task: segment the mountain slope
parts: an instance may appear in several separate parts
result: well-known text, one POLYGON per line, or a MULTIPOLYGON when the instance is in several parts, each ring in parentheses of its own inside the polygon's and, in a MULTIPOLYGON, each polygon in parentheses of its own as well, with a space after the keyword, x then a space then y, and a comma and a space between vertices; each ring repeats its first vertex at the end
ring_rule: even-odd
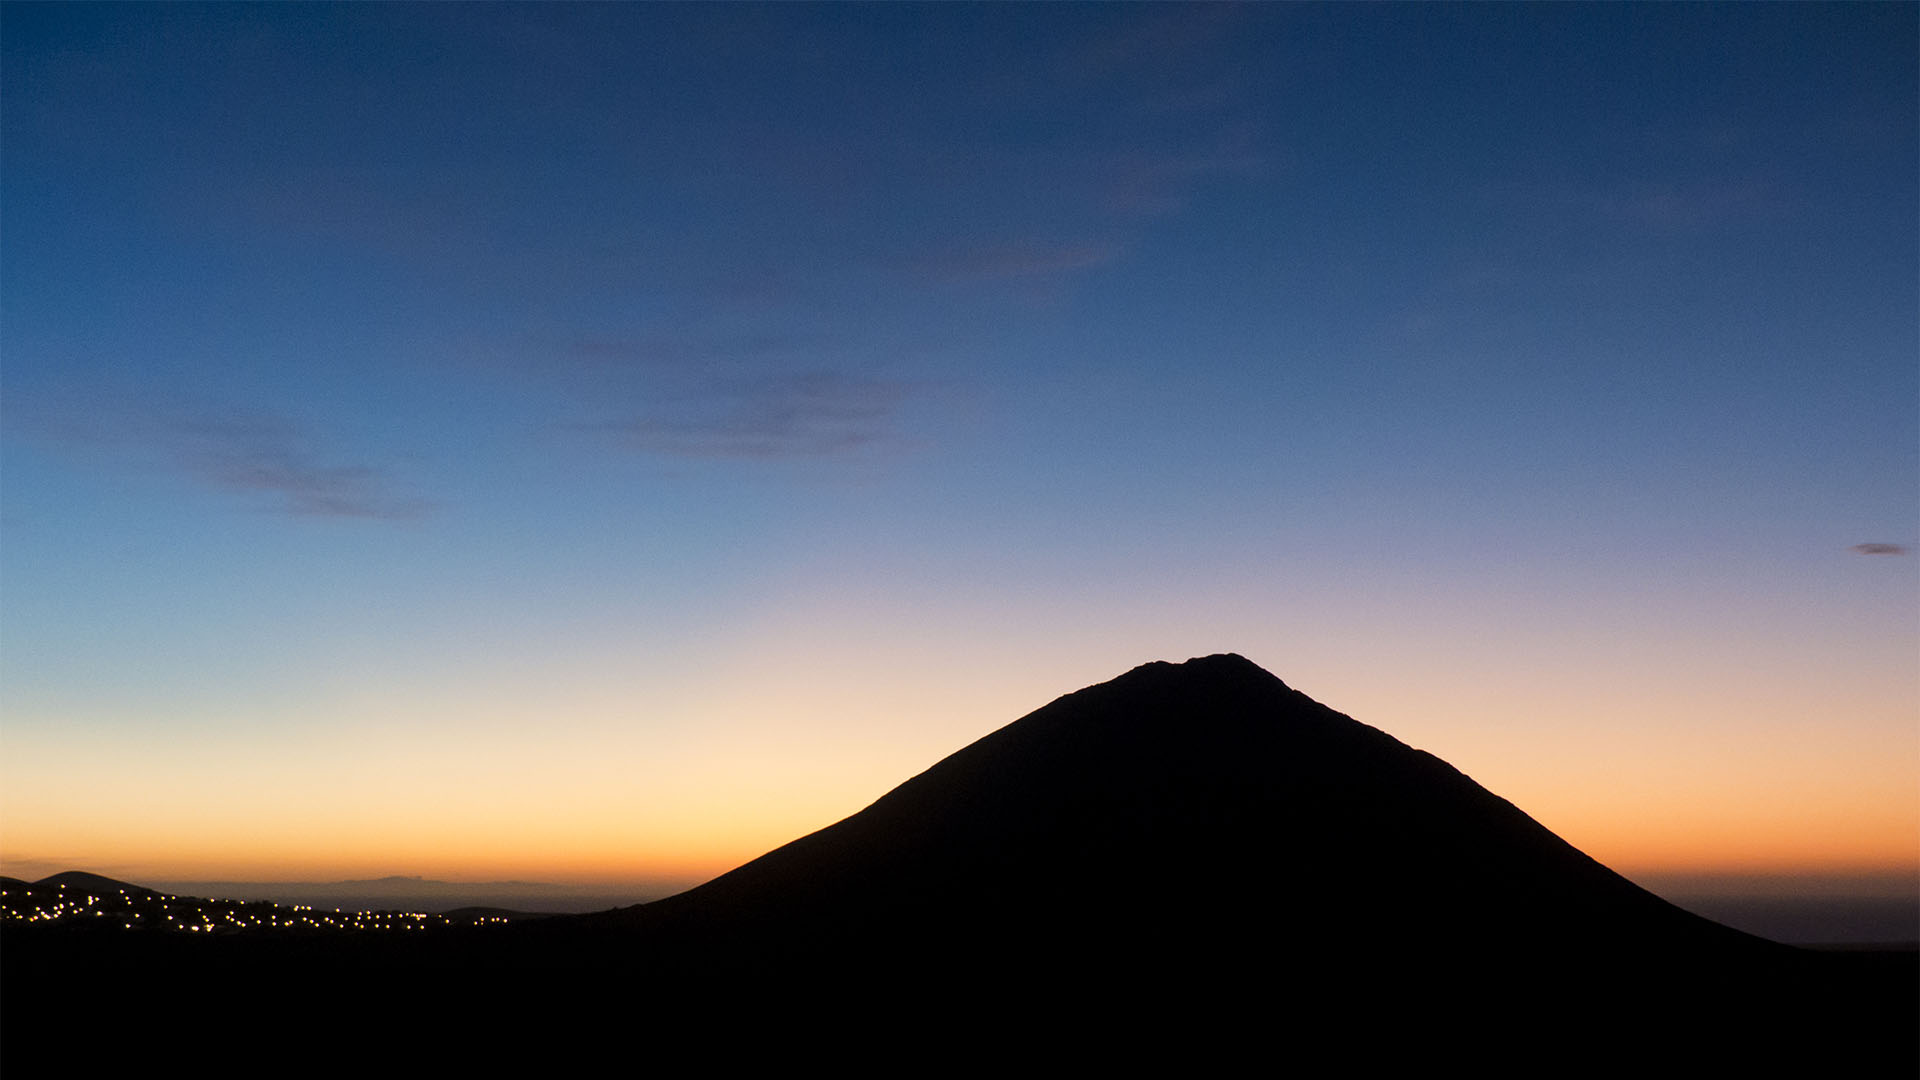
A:
POLYGON ((955 943, 966 954, 996 942, 1072 952, 1101 951, 1115 939, 1172 956, 1229 936, 1237 949, 1289 953, 1350 949, 1360 943, 1422 950, 1661 947, 1680 940, 1702 948, 1762 948, 1763 944, 1674 908, 1601 866, 1438 759, 1319 705, 1241 657, 1221 654, 1180 664, 1154 663, 1056 701, 943 760, 859 813, 646 910, 655 923, 714 924, 782 940, 800 928, 813 947, 845 948, 883 928, 898 942, 955 943))
POLYGON ((1318 704, 1238 655, 1215 655, 1179 664, 1153 663, 1060 699, 953 754, 849 818, 777 849, 697 888, 625 914, 643 933, 635 969, 675 1002, 711 1002, 810 1040, 830 1031, 888 1031, 898 1045, 976 1048, 988 1058, 1031 1043, 1061 1062, 1228 1068, 1281 1046, 1339 1059, 1364 1073, 1456 1058, 1484 1073, 1562 1075, 1637 1069, 1656 1057, 1668 1073, 1731 1067, 1910 1072, 1913 995, 1896 967, 1870 973, 1745 935, 1684 912, 1621 878, 1442 761, 1318 704))

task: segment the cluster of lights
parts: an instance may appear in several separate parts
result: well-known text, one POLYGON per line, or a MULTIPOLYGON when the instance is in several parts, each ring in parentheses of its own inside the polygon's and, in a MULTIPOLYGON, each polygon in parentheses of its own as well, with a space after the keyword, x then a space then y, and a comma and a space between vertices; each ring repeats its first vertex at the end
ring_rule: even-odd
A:
POLYGON ((150 929, 199 933, 233 933, 251 930, 334 931, 421 931, 451 927, 505 924, 507 918, 485 915, 459 920, 424 913, 349 911, 320 912, 311 906, 176 897, 158 893, 121 890, 101 896, 61 885, 46 887, 0 889, 0 923, 77 923, 99 919, 115 920, 126 929, 150 929))

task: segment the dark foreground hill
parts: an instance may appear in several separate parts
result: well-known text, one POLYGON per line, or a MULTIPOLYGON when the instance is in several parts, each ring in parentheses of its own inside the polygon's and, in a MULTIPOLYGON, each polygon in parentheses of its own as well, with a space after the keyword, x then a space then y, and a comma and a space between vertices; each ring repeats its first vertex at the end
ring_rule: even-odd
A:
MULTIPOLYGON (((791 843, 692 891, 640 908, 477 931, 385 937, 320 936, 192 941, 149 935, 6 936, 5 1044, 12 1059, 68 1029, 53 999, 80 969, 173 988, 166 1000, 218 1000, 226 1044, 261 1051, 324 1028, 326 1048, 437 1061, 616 1050, 652 1062, 825 1061, 920 1071, 962 1058, 1036 1065, 1258 1067, 1360 1073, 1446 1062, 1484 1073, 1810 1071, 1913 1076, 1917 972, 1911 956, 1817 955, 1755 939, 1682 912, 1612 873, 1443 762, 1317 704, 1237 655, 1149 665, 1061 699, 954 754, 847 820, 791 843)), ((149 1000, 133 1021, 151 1044, 192 1027, 190 1009, 149 1000)))

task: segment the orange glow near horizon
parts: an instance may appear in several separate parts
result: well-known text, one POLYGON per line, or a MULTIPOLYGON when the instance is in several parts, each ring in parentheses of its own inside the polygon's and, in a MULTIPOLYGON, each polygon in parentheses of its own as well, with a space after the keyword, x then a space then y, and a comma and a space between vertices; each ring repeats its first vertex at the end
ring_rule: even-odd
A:
MULTIPOLYGON (((404 875, 456 882, 519 881, 638 888, 659 894, 698 884, 830 822, 821 820, 772 837, 718 845, 708 849, 627 846, 595 847, 594 837, 574 837, 572 843, 502 844, 472 835, 430 834, 400 826, 382 843, 363 835, 310 836, 304 844, 269 839, 254 845, 212 835, 191 843, 135 835, 116 837, 80 832, 54 832, 43 846, 19 842, 12 828, 0 864, 0 874, 33 879, 66 869, 83 869, 129 880, 282 881, 331 881, 404 875), (61 857, 51 853, 87 850, 87 857, 61 857)), ((1624 875, 1703 875, 1863 877, 1920 876, 1920 861, 1911 856, 1914 830, 1909 822, 1884 822, 1876 834, 1852 836, 1844 847, 1826 843, 1801 831, 1772 837, 1727 822, 1723 828, 1637 833, 1629 830, 1640 822, 1579 823, 1616 826, 1613 832, 1564 827, 1555 831, 1577 848, 1624 875)))
MULTIPOLYGON (((569 788, 560 777, 522 785, 511 804, 447 784, 377 799, 368 790, 329 806, 322 791, 283 789, 274 801, 255 804, 245 797, 166 798, 133 772, 120 776, 111 799, 97 789, 64 797, 33 784, 10 784, 0 841, 0 873, 33 878, 64 869, 85 869, 134 880, 318 881, 412 875, 451 881, 531 880, 558 883, 644 886, 657 893, 698 883, 862 808, 890 787, 874 769, 846 788, 805 786, 805 768, 781 785, 768 770, 715 767, 706 782, 647 792, 598 793, 569 788), (37 815, 15 808, 37 802, 37 815)), ((1653 789, 1643 775, 1602 783, 1583 775, 1533 774, 1525 784, 1481 774, 1477 778, 1585 853, 1624 874, 1680 872, 1795 875, 1912 873, 1920 863, 1920 824, 1895 771, 1822 791, 1653 789)))
MULTIPOLYGON (((838 653, 800 642, 795 627, 762 627, 767 635, 731 653, 751 658, 639 696, 620 684, 524 699, 474 689, 421 716, 416 700, 335 707, 355 720, 250 726, 207 720, 88 736, 81 745, 65 726, 8 724, 0 792, 0 872, 28 878, 78 868, 132 880, 336 880, 408 875, 458 881, 519 880, 643 887, 655 894, 700 882, 853 813, 951 752, 1059 696, 1063 669, 1070 689, 1119 674, 1104 654, 1015 663, 976 657, 973 667, 997 671, 993 685, 953 677, 938 641, 908 655, 874 638, 837 637, 838 653), (526 716, 545 717, 532 739, 526 716)), ((1393 684, 1365 665, 1332 663, 1326 646, 1292 641, 1271 648, 1314 672, 1301 690, 1448 762, 1596 859, 1623 873, 1882 874, 1920 869, 1920 802, 1912 787, 1920 752, 1910 701, 1859 693, 1844 737, 1805 725, 1824 688, 1752 687, 1718 700, 1658 670, 1598 688, 1546 670, 1498 687, 1436 653, 1400 667, 1393 684)))

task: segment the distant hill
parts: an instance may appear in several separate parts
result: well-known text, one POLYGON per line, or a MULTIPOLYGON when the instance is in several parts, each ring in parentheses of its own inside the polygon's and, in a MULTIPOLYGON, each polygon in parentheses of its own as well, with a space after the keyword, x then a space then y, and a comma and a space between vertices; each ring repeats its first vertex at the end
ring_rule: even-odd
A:
POLYGON ((480 906, 470 906, 439 913, 444 917, 452 920, 465 921, 484 919, 519 920, 553 918, 558 917, 545 913, 533 913, 504 908, 480 906))
POLYGON ((130 895, 150 895, 154 890, 87 872, 75 870, 57 873, 32 883, 36 887, 49 888, 64 888, 102 894, 117 892, 124 892, 130 895))
POLYGON ((157 887, 181 895, 236 897, 348 910, 403 910, 441 912, 476 906, 545 913, 573 913, 599 911, 645 899, 664 896, 686 887, 686 883, 638 884, 628 887, 566 885, 518 881, 452 882, 412 876, 392 876, 374 879, 318 882, 157 881, 157 887))

